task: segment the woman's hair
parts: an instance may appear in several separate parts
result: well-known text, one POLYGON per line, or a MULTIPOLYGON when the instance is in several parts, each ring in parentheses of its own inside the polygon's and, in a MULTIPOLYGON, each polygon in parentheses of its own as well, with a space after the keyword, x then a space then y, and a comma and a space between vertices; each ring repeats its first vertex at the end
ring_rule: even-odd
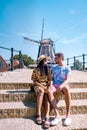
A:
POLYGON ((48 69, 47 65, 44 65, 44 59, 42 60, 38 63, 37 68, 41 69, 40 70, 41 76, 43 71, 44 71, 46 76, 48 76, 48 69))

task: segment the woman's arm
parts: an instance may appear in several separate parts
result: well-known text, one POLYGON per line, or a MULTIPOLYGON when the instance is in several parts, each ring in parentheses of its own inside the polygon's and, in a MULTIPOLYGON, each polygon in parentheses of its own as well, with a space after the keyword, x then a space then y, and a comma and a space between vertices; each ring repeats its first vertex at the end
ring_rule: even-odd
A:
POLYGON ((40 87, 44 89, 45 91, 46 87, 47 86, 44 86, 40 83, 36 81, 33 81, 35 85, 40 87))

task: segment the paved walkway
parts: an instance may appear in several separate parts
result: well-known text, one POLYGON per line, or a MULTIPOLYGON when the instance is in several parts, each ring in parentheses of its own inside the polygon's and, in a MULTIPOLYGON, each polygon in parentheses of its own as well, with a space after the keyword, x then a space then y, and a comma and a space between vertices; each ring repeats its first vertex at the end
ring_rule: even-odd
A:
MULTIPOLYGON (((43 127, 44 126, 38 125, 35 123, 35 118, 30 119, 18 118, 11 118, 13 119, 9 118, 11 119, 0 119, 0 130, 44 130, 43 127)), ((63 119, 57 126, 51 127, 50 126, 49 130, 87 130, 87 114, 80 114, 78 115, 71 115, 71 119, 72 121, 71 125, 67 127, 63 126, 63 123, 64 117, 61 119, 63 119)))
POLYGON ((32 82, 31 79, 32 69, 17 69, 17 70, 5 72, 1 72, 0 75, 0 83, 31 83, 32 82))
MULTIPOLYGON (((5 72, 1 72, 0 75, 0 83, 4 83, 2 82, 7 83, 13 83, 11 82, 16 83, 28 83, 32 82, 31 79, 32 69, 18 69, 12 72, 11 71, 5 72)), ((70 82, 87 82, 87 72, 79 71, 76 70, 74 71, 75 70, 71 71, 71 75, 70 82)))

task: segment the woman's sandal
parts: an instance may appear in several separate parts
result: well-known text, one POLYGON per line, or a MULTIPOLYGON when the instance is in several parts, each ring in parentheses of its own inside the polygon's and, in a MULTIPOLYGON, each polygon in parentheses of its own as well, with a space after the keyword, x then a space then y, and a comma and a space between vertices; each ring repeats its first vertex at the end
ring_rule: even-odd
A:
POLYGON ((37 115, 36 118, 36 122, 39 126, 40 125, 42 124, 42 120, 41 115, 37 115))
POLYGON ((46 130, 47 129, 50 127, 50 123, 49 118, 45 118, 45 120, 43 126, 46 130))

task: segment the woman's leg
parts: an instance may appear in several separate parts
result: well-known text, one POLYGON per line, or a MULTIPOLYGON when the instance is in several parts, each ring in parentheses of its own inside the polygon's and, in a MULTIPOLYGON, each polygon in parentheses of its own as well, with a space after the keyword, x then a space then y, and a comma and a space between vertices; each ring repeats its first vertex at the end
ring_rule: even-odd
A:
POLYGON ((37 115, 41 115, 41 110, 43 99, 44 94, 44 90, 41 88, 39 88, 37 94, 37 112, 36 110, 37 115))
POLYGON ((44 97, 44 104, 45 112, 45 116, 44 125, 43 123, 44 128, 48 129, 50 126, 49 116, 50 108, 50 103, 48 97, 48 96, 45 92, 44 97))
POLYGON ((36 115, 37 119, 36 117, 36 122, 39 126, 40 125, 42 124, 41 111, 42 103, 43 99, 44 91, 42 88, 39 87, 35 89, 35 90, 37 97, 37 108, 36 113, 37 117, 36 115))
POLYGON ((44 103, 45 107, 45 117, 48 118, 49 118, 50 106, 49 98, 47 94, 45 94, 44 97, 44 101, 45 105, 44 103))

